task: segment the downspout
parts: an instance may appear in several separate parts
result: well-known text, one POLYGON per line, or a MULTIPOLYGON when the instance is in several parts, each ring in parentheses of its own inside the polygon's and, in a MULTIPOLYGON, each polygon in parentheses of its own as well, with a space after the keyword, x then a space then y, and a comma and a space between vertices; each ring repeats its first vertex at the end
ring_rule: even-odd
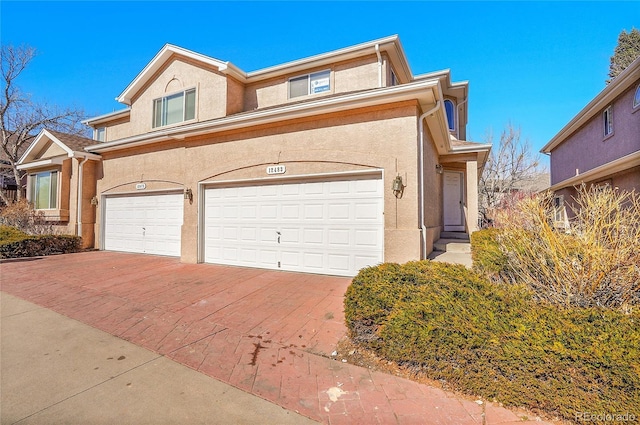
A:
POLYGON ((85 156, 83 161, 79 163, 78 175, 77 202, 77 236, 82 237, 82 199, 83 177, 83 165, 89 160, 89 156, 85 156))
POLYGON ((375 44, 375 51, 377 56, 378 62, 378 86, 379 88, 383 87, 382 68, 383 70, 382 63, 383 65, 381 56, 379 44, 375 44))
POLYGON ((420 200, 420 217, 421 239, 422 249, 421 251, 422 259, 426 259, 426 231, 424 206, 425 200, 424 177, 424 119, 438 110, 441 106, 441 101, 437 99, 435 106, 431 109, 424 113, 419 118, 419 168, 420 176, 419 180, 420 200))

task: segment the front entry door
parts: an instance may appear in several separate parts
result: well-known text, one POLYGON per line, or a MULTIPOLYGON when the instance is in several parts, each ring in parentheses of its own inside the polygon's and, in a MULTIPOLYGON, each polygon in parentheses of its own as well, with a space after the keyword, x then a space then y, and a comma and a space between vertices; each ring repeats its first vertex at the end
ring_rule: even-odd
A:
POLYGON ((444 231, 465 231, 463 203, 463 172, 445 171, 443 174, 443 201, 444 231))

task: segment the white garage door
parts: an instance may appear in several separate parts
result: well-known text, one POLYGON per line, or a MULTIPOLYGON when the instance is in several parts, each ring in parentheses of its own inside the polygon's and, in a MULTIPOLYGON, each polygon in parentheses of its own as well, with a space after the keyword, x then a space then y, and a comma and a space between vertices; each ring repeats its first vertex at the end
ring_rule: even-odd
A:
POLYGON ((381 178, 358 179, 218 188, 205 189, 205 210, 204 261, 212 263, 348 276, 354 276, 361 268, 383 262, 383 192, 381 178))
POLYGON ((175 256, 180 256, 181 240, 181 227, 183 223, 183 194, 164 194, 136 196, 105 197, 104 244, 104 249, 109 250, 175 256))

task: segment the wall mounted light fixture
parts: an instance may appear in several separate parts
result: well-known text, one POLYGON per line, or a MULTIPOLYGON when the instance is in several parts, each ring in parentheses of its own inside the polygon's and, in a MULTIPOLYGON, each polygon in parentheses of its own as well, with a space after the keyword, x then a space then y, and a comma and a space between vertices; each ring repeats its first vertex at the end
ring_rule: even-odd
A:
POLYGON ((192 190, 189 188, 188 188, 184 190, 184 199, 189 201, 192 202, 193 198, 192 190))
POLYGON ((440 164, 436 164, 435 169, 436 169, 436 173, 438 174, 442 174, 443 172, 443 166, 440 164))
POLYGON ((97 196, 93 196, 95 197, 92 197, 91 201, 91 205, 97 206, 98 204, 98 200, 97 196))
POLYGON ((392 190, 397 198, 401 198, 405 186, 404 186, 402 177, 398 174, 393 181, 392 188, 392 190))

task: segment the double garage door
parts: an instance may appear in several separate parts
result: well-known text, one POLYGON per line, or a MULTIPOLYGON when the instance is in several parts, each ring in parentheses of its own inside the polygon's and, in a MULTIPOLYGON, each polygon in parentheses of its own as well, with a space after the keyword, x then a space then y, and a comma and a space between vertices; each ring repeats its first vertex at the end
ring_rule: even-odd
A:
MULTIPOLYGON (((383 194, 381 178, 368 177, 300 182, 293 183, 208 187, 204 191, 201 243, 203 261, 210 263, 348 276, 354 276, 361 268, 383 262, 383 194)), ((110 250, 176 256, 180 256, 184 198, 181 193, 107 197, 105 201, 104 249, 110 250)))
POLYGON ((360 268, 383 262, 383 195, 381 179, 368 177, 345 180, 320 181, 252 186, 214 187, 205 189, 204 224, 204 261, 212 263, 348 276, 354 276, 360 268))

